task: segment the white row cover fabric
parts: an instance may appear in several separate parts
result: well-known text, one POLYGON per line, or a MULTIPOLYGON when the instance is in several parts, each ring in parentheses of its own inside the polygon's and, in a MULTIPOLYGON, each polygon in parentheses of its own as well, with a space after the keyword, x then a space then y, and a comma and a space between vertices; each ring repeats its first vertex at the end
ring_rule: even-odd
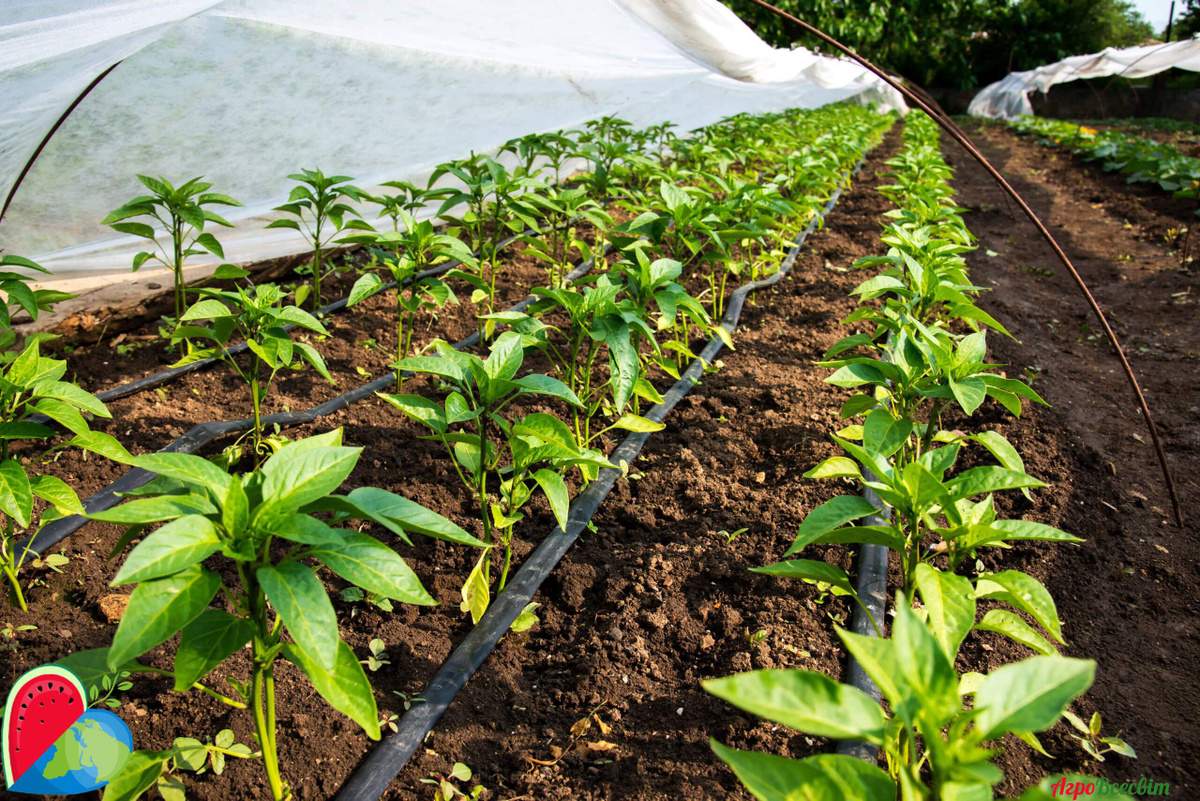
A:
POLYGON ((246 207, 220 210, 237 228, 216 230, 229 262, 246 263, 303 252, 307 243, 291 229, 262 230, 292 187, 287 175, 303 167, 350 175, 365 189, 390 180, 421 180, 439 162, 495 148, 516 135, 572 127, 610 113, 642 126, 670 120, 686 131, 738 112, 819 106, 851 97, 904 111, 900 96, 855 63, 769 47, 717 0, 167 0, 2 0, 0 15, 0 202, 62 112, 109 66, 122 62, 75 108, 33 164, 0 225, 0 249, 34 258, 60 277, 89 275, 127 281, 132 257, 146 243, 99 225, 108 212, 144 191, 134 174, 161 175, 177 183, 201 175, 246 207))
POLYGON ((1134 79, 1153 75, 1172 68, 1200 72, 1200 38, 1163 44, 1119 49, 1109 48, 1099 53, 1071 57, 1033 70, 1011 73, 1003 79, 984 88, 972 100, 968 108, 968 114, 979 117, 1006 118, 1034 114, 1028 95, 1031 90, 1047 91, 1055 84, 1086 78, 1118 76, 1134 79))

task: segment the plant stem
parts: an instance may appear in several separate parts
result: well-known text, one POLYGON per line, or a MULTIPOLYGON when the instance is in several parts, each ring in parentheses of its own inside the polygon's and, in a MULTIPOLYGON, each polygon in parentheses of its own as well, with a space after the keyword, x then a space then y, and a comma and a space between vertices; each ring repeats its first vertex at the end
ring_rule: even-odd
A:
POLYGON ((8 563, 2 566, 5 575, 10 585, 10 601, 22 611, 28 611, 28 606, 21 587, 16 573, 8 563))
MULTIPOLYGON (((396 300, 397 326, 397 363, 405 357, 406 351, 404 316, 402 297, 403 289, 397 285, 396 300)), ((403 384, 403 371, 397 367, 396 374, 396 379, 397 393, 402 392, 403 384)))
MULTIPOLYGON (((257 655, 253 671, 251 704, 264 765, 274 801, 283 801, 284 797, 283 785, 279 773, 274 727, 269 722, 263 708, 263 687, 269 667, 266 663, 257 661, 257 655)), ((271 720, 274 721, 273 686, 268 691, 267 703, 271 720)))

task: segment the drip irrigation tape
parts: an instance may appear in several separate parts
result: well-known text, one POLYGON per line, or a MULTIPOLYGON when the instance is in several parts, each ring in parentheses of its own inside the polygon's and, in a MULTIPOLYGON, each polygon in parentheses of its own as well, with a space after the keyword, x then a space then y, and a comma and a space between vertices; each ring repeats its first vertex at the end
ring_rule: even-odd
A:
MULTIPOLYGON (((126 397, 167 384, 183 376, 211 366, 221 361, 220 357, 212 357, 178 367, 167 368, 144 377, 94 394, 102 403, 126 397)), ((460 262, 452 260, 406 279, 405 286, 425 278, 442 274, 460 265, 460 262)), ((348 307, 348 298, 344 298, 317 309, 316 316, 320 318, 342 311, 348 307)), ((248 346, 244 341, 227 349, 227 354, 236 356, 246 351, 248 346)), ((521 234, 505 239, 499 244, 499 248, 506 247, 521 237, 533 231, 527 230, 521 234)), ((397 282, 391 281, 384 284, 379 291, 395 288, 397 282)), ((28 418, 34 422, 46 423, 48 419, 40 416, 28 418)), ((288 323, 282 326, 283 331, 291 331, 297 326, 288 323)))
MULTIPOLYGON (((266 415, 260 420, 264 428, 275 426, 286 427, 309 423, 386 389, 396 382, 396 372, 392 371, 383 376, 306 410, 266 415)), ((193 453, 224 435, 249 430, 253 424, 251 417, 238 420, 198 424, 159 451, 174 453, 193 453)), ((140 468, 134 468, 106 487, 89 497, 83 504, 88 514, 111 508, 121 500, 119 493, 130 492, 148 483, 156 474, 140 468)), ((88 521, 82 515, 72 515, 47 524, 31 538, 27 538, 17 545, 17 552, 25 553, 26 549, 35 554, 41 554, 75 532, 88 521)), ((586 260, 566 275, 566 280, 572 281, 588 273, 592 266, 592 260, 586 260)), ((477 331, 452 346, 460 350, 475 346, 480 338, 477 331)), ((521 311, 528 307, 536 298, 530 295, 506 311, 521 311)), ((413 375, 406 371, 405 378, 413 375)))
MULTIPOLYGON (((887 576, 889 549, 884 545, 864 544, 860 550, 856 591, 861 602, 869 612, 855 604, 850 630, 855 634, 871 637, 878 637, 872 618, 882 626, 886 626, 887 576)), ((851 654, 847 667, 847 683, 866 693, 877 702, 881 702, 882 692, 851 654)), ((836 753, 855 757, 874 763, 878 754, 877 746, 861 741, 838 740, 836 753)), ((889 526, 892 511, 870 487, 864 488, 863 497, 881 512, 877 515, 867 516, 861 526, 889 526)), ((870 470, 863 469, 864 477, 867 481, 879 481, 870 470)))
MULTIPOLYGON (((622 474, 618 469, 604 469, 570 504, 567 528, 556 527, 524 562, 506 588, 493 601, 481 619, 454 650, 420 696, 424 703, 412 706, 398 722, 397 731, 378 744, 339 792, 337 801, 377 801, 423 742, 456 696, 502 638, 573 543, 578 538, 622 474)), ((778 284, 791 268, 804 242, 833 208, 849 180, 863 166, 861 159, 826 203, 802 231, 775 274, 760 281, 746 283, 732 293, 721 326, 731 333, 735 330, 746 298, 750 292, 778 284)), ((657 405, 644 416, 659 424, 700 379, 704 371, 724 345, 715 335, 657 405)), ((649 432, 631 433, 608 456, 613 463, 631 464, 649 438, 649 432)))

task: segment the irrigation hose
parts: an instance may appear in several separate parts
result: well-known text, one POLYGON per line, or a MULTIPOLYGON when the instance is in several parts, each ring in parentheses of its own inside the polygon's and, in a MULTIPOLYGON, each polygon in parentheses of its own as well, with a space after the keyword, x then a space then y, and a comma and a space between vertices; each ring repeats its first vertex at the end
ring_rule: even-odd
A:
POLYGON ((1065 252, 1034 211, 957 125, 950 123, 915 93, 874 64, 837 40, 811 25, 763 0, 750 0, 755 4, 794 24, 844 53, 852 59, 878 76, 888 85, 931 117, 988 172, 1006 194, 1011 197, 1035 226, 1070 273, 1075 284, 1102 325, 1106 337, 1116 352, 1128 382, 1133 390, 1153 443, 1172 505, 1177 525, 1182 528, 1183 520, 1181 507, 1163 446, 1145 396, 1122 347, 1097 301, 1065 252))
MULTIPOLYGON (((287 427, 308 423, 333 413, 394 385, 398 375, 393 370, 376 379, 306 410, 273 414, 262 417, 261 424, 265 429, 274 426, 287 427)), ((159 451, 174 453, 194 453, 206 445, 225 435, 249 430, 253 425, 252 417, 239 420, 203 423, 195 426, 159 451)), ((109 485, 87 498, 83 505, 88 514, 114 507, 121 499, 119 493, 130 492, 148 483, 156 474, 140 468, 133 468, 109 485)), ((50 522, 31 537, 18 543, 17 552, 22 553, 27 549, 34 554, 41 554, 78 530, 88 521, 83 515, 73 515, 50 522)), ((581 277, 591 270, 593 260, 587 260, 575 267, 566 277, 568 281, 581 277)), ((479 333, 475 332, 452 346, 460 350, 474 346, 479 340, 479 333)), ((533 296, 528 296, 506 311, 522 311, 537 299, 533 296)), ((601 253, 608 253, 607 244, 601 253)), ((413 375, 405 371, 405 378, 413 375)))
MULTIPOLYGON (((377 801, 421 745, 455 697, 510 628, 553 569, 584 530, 621 475, 618 469, 604 469, 570 504, 567 528, 556 527, 523 563, 515 575, 421 693, 422 703, 411 707, 398 722, 396 731, 377 745, 336 796, 337 801, 377 801)), ((847 181, 863 166, 861 159, 796 239, 776 273, 766 279, 742 285, 732 293, 721 326, 731 334, 736 327, 746 298, 751 292, 778 284, 791 268, 804 242, 836 204, 847 181)), ((724 345, 715 335, 663 398, 663 402, 650 409, 645 417, 659 424, 700 379, 704 371, 724 345)), ((650 435, 647 431, 628 434, 609 456, 611 462, 632 464, 650 435)))

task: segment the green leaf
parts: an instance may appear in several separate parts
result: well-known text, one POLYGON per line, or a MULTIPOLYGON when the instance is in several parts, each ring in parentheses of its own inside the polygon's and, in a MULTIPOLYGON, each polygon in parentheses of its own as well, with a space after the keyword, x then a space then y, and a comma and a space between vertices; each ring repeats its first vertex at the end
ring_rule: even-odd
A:
POLYGON ((976 724, 984 740, 991 740, 1011 731, 1036 732, 1045 730, 1058 721, 1067 705, 1090 687, 1094 679, 1095 665, 1093 661, 1051 656, 1036 656, 1018 663, 1002 666, 988 675, 975 694, 976 724))
POLYGON ((834 456, 823 461, 815 467, 803 474, 805 478, 817 479, 838 478, 853 478, 861 480, 862 476, 858 466, 854 461, 846 457, 834 456))
POLYGON ((75 492, 66 482, 54 476, 44 475, 31 478, 30 484, 33 494, 49 503, 64 514, 84 514, 84 509, 75 492))
POLYGON ((362 487, 352 491, 346 497, 362 514, 362 519, 370 519, 397 533, 409 532, 447 541, 477 547, 485 547, 482 542, 448 519, 406 498, 378 488, 362 487))
POLYGON ((732 768, 744 786, 760 801, 895 801, 897 794, 896 783, 877 767, 854 757, 835 754, 826 754, 798 760, 767 754, 728 748, 711 738, 710 745, 716 754, 732 768))
POLYGON ((1006 540, 1045 541, 1071 543, 1083 542, 1083 539, 1048 525, 1032 521, 1014 519, 993 521, 991 528, 1001 532, 1006 540))
POLYGON ((102 801, 134 801, 154 787, 162 775, 166 761, 174 755, 174 750, 160 751, 146 751, 141 750, 133 752, 122 771, 104 787, 102 801))
POLYGON ((171 576, 143 582, 135 588, 113 639, 108 658, 109 667, 114 669, 161 644, 201 614, 216 594, 221 584, 220 576, 197 565, 171 576))
POLYGON ((995 466, 981 466, 966 470, 945 484, 954 499, 968 498, 978 495, 997 491, 1030 487, 1045 487, 1045 483, 1034 478, 1023 472, 995 466))
POLYGON ((920 717, 939 729, 961 710, 957 675, 948 656, 931 631, 917 616, 903 596, 899 596, 896 605, 897 612, 893 625, 892 639, 896 670, 895 683, 900 699, 891 699, 894 712, 911 725, 920 717))
POLYGON ((800 551, 819 537, 848 522, 872 514, 877 514, 879 510, 867 500, 859 496, 847 495, 833 498, 815 509, 807 515, 799 528, 797 537, 784 555, 789 556, 800 551))
POLYGON ((121 464, 133 464, 134 457, 130 453, 115 437, 103 432, 89 430, 82 433, 78 433, 67 442, 65 446, 77 446, 121 464))
POLYGON ((384 288, 385 282, 375 273, 365 273, 355 283, 352 287, 347 300, 347 305, 352 306, 357 304, 379 292, 384 288))
POLYGON ((291 511, 330 494, 340 486, 354 469, 362 449, 346 447, 328 447, 296 451, 285 447, 267 460, 258 471, 263 478, 262 489, 263 505, 260 510, 282 510, 291 511))
MULTIPOLYGON (((96 648, 79 651, 57 658, 54 663, 70 670, 78 678, 85 688, 89 689, 94 686, 102 688, 102 684, 105 677, 110 677, 115 670, 108 666, 107 659, 110 648, 96 648)), ((131 661, 121 666, 117 670, 136 672, 145 669, 136 661, 131 661)))
POLYGON ((961 380, 949 379, 949 387, 953 396, 967 415, 971 415, 985 400, 987 388, 982 379, 972 376, 961 380))
POLYGON ((233 480, 225 471, 206 459, 191 454, 158 452, 144 455, 133 458, 133 464, 150 472, 175 479, 209 494, 216 499, 223 498, 233 480))
POLYGON ((216 280, 232 280, 245 277, 251 274, 249 271, 238 267, 235 265, 226 263, 218 266, 215 270, 211 277, 216 280))
POLYGON ((184 312, 179 322, 186 322, 196 320, 217 319, 229 317, 236 317, 235 313, 219 300, 209 298, 198 302, 184 312))
POLYGON ((504 381, 510 380, 515 376, 523 361, 522 336, 515 332, 507 331, 494 342, 487 358, 484 363, 484 369, 486 374, 490 379, 504 381))
POLYGON ((43 439, 55 436, 57 432, 52 428, 41 424, 24 421, 0 423, 0 440, 43 439))
MULTIPOLYGON (((1026 473, 1023 461, 1019 454, 1003 435, 995 431, 985 431, 975 434, 969 435, 969 438, 983 445, 1004 468, 1022 473, 1026 473)), ((1020 492, 1032 501, 1032 498, 1028 488, 1022 488, 1020 492)))
POLYGON ((251 620, 233 615, 221 610, 209 609, 182 629, 180 644, 175 656, 174 667, 175 679, 174 690, 178 692, 185 691, 242 648, 255 634, 255 624, 251 620))
POLYGON ((117 222, 108 224, 116 231, 142 238, 153 240, 155 237, 154 229, 148 224, 135 222, 117 222))
POLYGON ((339 542, 317 546, 306 554, 317 559, 344 579, 368 591, 399 601, 416 605, 432 606, 438 604, 425 589, 414 571, 392 550, 368 535, 346 531, 346 536, 339 542))
POLYGON ((187 515, 171 521, 148 536, 132 550, 112 582, 112 586, 139 582, 173 574, 191 565, 197 565, 220 549, 222 544, 215 525, 206 517, 198 515, 187 515))
POLYGON ((937 569, 926 563, 921 563, 916 568, 915 583, 928 614, 928 626, 951 662, 955 659, 962 641, 970 631, 975 621, 976 609, 973 586, 967 578, 937 569))
POLYGON ((305 514, 293 514, 279 513, 265 516, 259 519, 256 529, 266 535, 280 537, 293 542, 312 545, 321 545, 340 542, 346 534, 345 530, 334 528, 322 521, 305 514))
POLYGON ((102 402, 98 400, 95 396, 68 382, 49 380, 42 380, 30 387, 30 391, 33 396, 40 398, 53 398, 102 418, 111 418, 111 415, 102 402))
POLYGON ((462 369, 452 361, 442 357, 422 356, 404 358, 395 365, 398 369, 420 374, 430 374, 440 376, 461 385, 465 380, 465 375, 462 369))
POLYGON ((276 610, 299 647, 326 670, 334 670, 340 641, 335 611, 322 583, 310 568, 295 562, 289 562, 276 566, 260 567, 255 574, 268 599, 276 610))
POLYGON ((848 594, 855 595, 855 589, 845 571, 835 566, 822 561, 798 559, 786 561, 763 567, 750 568, 754 572, 783 577, 822 582, 836 587, 848 594))
POLYGON ((999 609, 993 609, 988 611, 980 622, 976 624, 975 629, 1003 634, 1018 643, 1026 646, 1043 655, 1056 655, 1057 651, 1049 642, 1020 617, 1011 611, 999 609))
POLYGON ((42 398, 28 408, 34 412, 42 414, 58 423, 74 434, 78 435, 86 433, 90 430, 86 421, 74 406, 66 402, 51 398, 42 398))
POLYGON ((344 714, 364 729, 369 738, 376 740, 380 739, 379 715, 371 685, 358 659, 347 644, 339 640, 337 644, 335 664, 330 668, 324 667, 301 648, 290 644, 284 646, 283 655, 306 674, 319 694, 335 709, 344 714))
POLYGON ((0 462, 0 509, 22 529, 30 526, 33 502, 33 493, 28 476, 18 460, 10 458, 0 462))
POLYGON ((863 428, 863 448, 885 457, 891 456, 905 444, 913 429, 913 423, 907 419, 895 419, 887 410, 880 408, 869 413, 866 417, 863 428))
POLYGON ((447 429, 447 417, 441 406, 433 401, 418 395, 406 394, 393 394, 377 393, 378 397, 400 410, 404 414, 421 424, 438 433, 445 433, 447 429))
POLYGON ((863 692, 849 685, 841 684, 821 673, 791 669, 753 671, 703 682, 704 690, 744 710, 804 733, 836 739, 864 740, 878 745, 884 743, 885 717, 880 705, 863 692))
POLYGON ((548 501, 559 527, 565 530, 567 526, 567 518, 569 510, 569 492, 560 474, 550 469, 542 468, 533 473, 532 477, 542 489, 548 501))
POLYGON ((856 363, 843 366, 825 379, 826 383, 845 388, 851 388, 867 384, 882 385, 886 383, 885 376, 877 368, 867 364, 856 363))
POLYGON ((541 374, 531 374, 511 381, 520 388, 523 394, 535 394, 552 396, 563 400, 582 409, 583 405, 575 394, 563 383, 557 379, 541 374))
POLYGON ((217 508, 203 498, 195 495, 179 496, 165 495, 156 497, 138 498, 111 509, 98 511, 87 515, 89 519, 112 523, 135 524, 156 522, 170 520, 188 515, 208 515, 217 512, 217 508))
POLYGON ((976 584, 976 598, 990 598, 1005 602, 1031 615, 1059 644, 1065 644, 1061 631, 1061 625, 1053 599, 1048 590, 1036 579, 1014 569, 995 574, 985 573, 980 575, 976 584))

